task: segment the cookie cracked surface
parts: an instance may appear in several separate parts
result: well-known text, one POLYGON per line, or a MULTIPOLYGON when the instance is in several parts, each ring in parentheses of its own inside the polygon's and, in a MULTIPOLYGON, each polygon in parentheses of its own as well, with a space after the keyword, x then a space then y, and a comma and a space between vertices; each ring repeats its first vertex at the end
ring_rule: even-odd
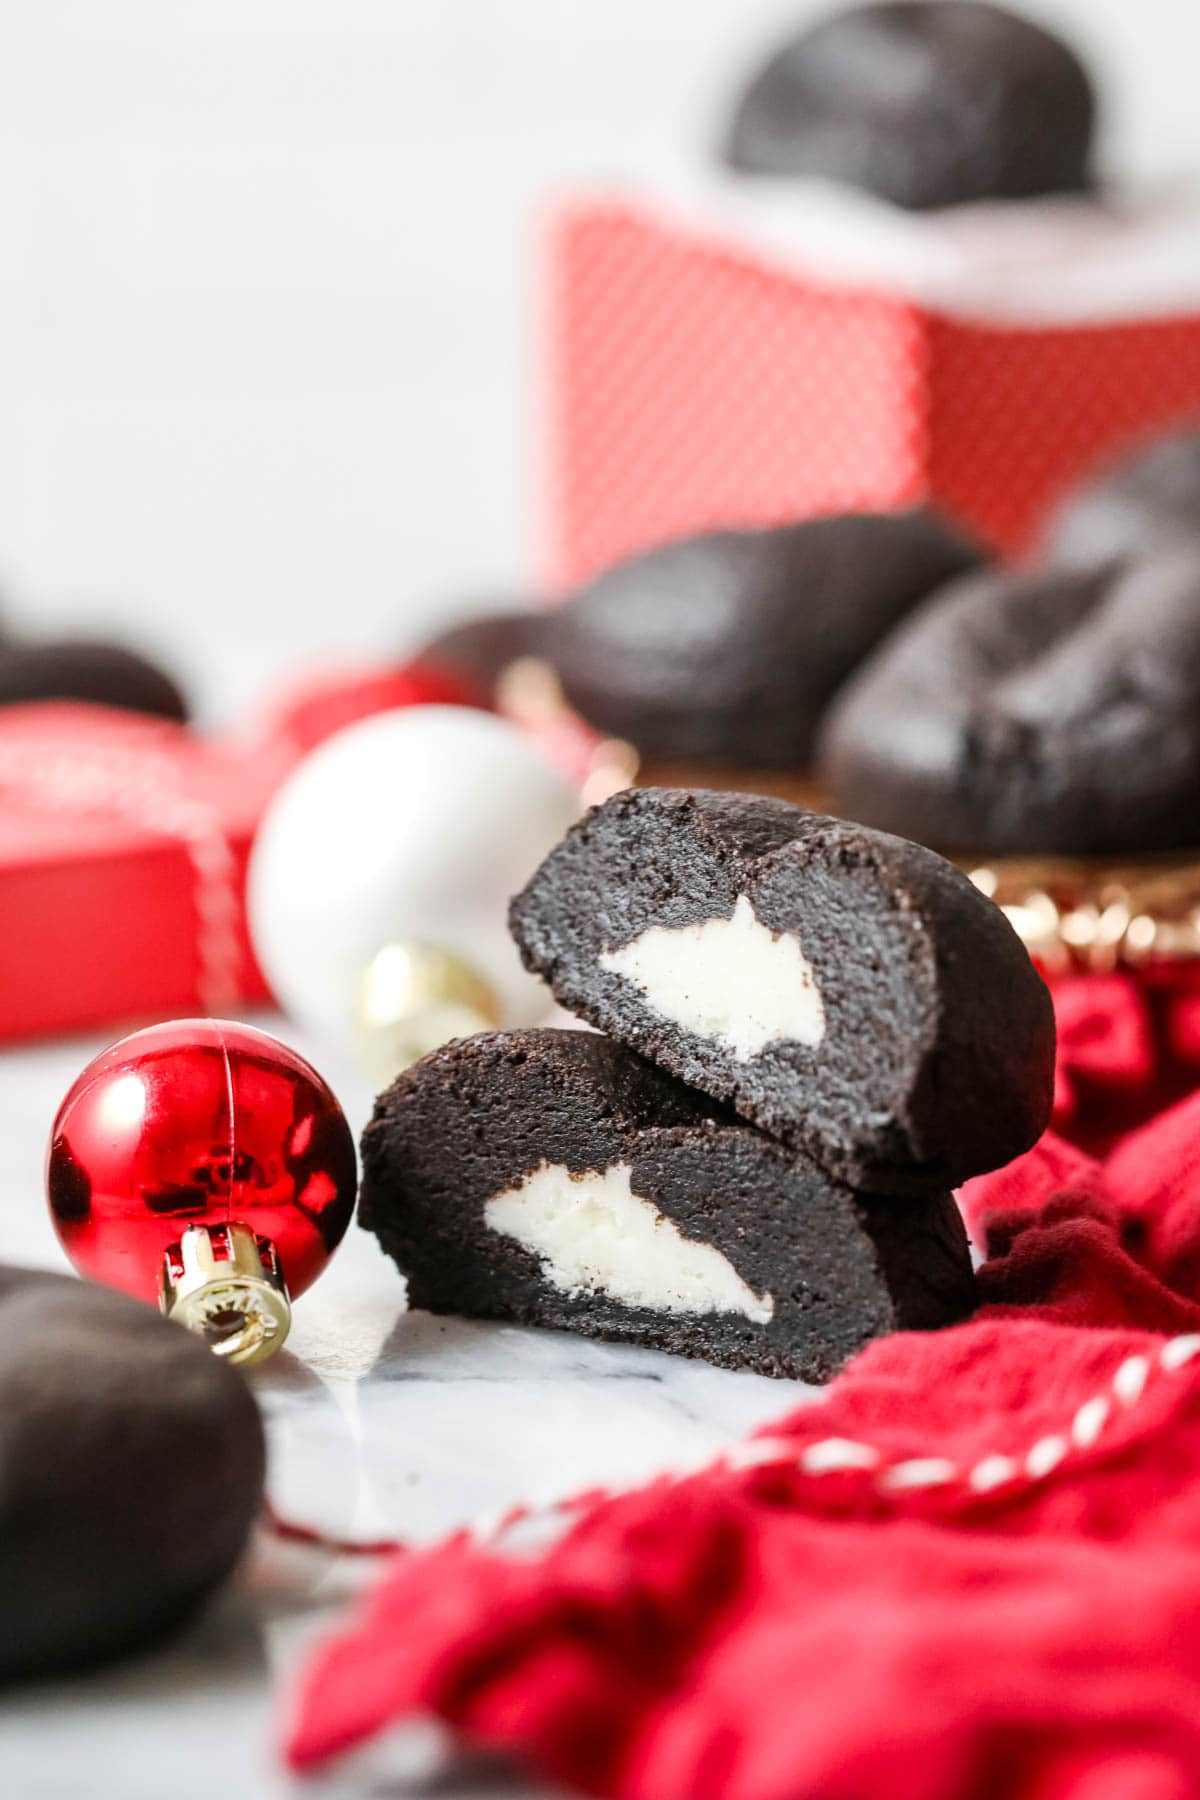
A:
POLYGON ((560 1004, 791 1147, 803 1148, 834 1177, 866 1192, 921 1192, 1000 1166, 1032 1145, 1048 1122, 1053 1090, 1054 1026, 1049 993, 1008 921, 953 865, 914 844, 760 796, 645 788, 620 793, 573 828, 513 902, 509 919, 526 965, 546 978, 560 1004))

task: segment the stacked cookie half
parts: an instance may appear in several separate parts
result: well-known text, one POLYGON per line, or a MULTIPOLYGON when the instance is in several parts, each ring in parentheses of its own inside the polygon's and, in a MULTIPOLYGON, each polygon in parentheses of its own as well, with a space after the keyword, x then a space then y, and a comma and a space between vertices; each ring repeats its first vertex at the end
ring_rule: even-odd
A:
POLYGON ((1048 992, 1004 916, 946 861, 909 843, 763 797, 647 788, 619 794, 573 828, 511 905, 511 926, 524 957, 564 1006, 598 1029, 494 1032, 452 1043, 403 1074, 381 1097, 365 1136, 361 1216, 407 1277, 412 1305, 632 1341, 768 1373, 822 1381, 865 1341, 890 1330, 934 1328, 965 1316, 974 1301, 970 1257, 951 1187, 1028 1149, 1047 1123, 1053 1081, 1054 1027, 1048 992))

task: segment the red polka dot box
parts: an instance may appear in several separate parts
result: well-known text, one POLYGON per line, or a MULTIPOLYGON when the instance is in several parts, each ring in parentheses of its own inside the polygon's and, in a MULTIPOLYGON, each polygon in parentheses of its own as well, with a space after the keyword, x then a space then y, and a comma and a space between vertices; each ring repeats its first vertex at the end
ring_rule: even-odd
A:
POLYGON ((670 197, 614 192, 580 195, 552 209, 547 249, 543 558, 551 585, 565 586, 654 543, 721 524, 765 524, 833 510, 894 507, 929 498, 943 505, 999 550, 1016 553, 1028 545, 1049 502, 1088 467, 1125 444, 1200 413, 1200 209, 1171 199, 1121 207, 1071 200, 971 208, 934 216, 906 216, 863 195, 723 177, 671 186, 670 197))

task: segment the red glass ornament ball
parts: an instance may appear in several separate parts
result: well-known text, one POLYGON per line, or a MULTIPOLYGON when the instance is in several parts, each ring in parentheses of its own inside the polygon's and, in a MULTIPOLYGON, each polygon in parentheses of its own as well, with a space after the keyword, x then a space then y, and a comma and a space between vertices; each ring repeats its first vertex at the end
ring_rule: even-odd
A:
POLYGON ((270 1035, 237 1023, 206 1019, 164 1023, 133 1034, 108 1048, 82 1072, 64 1099, 53 1126, 47 1169, 48 1197, 55 1229, 71 1262, 84 1275, 156 1302, 163 1254, 190 1224, 244 1224, 273 1245, 292 1298, 311 1285, 344 1235, 354 1209, 357 1169, 354 1142, 340 1106, 325 1082, 300 1056, 270 1035))

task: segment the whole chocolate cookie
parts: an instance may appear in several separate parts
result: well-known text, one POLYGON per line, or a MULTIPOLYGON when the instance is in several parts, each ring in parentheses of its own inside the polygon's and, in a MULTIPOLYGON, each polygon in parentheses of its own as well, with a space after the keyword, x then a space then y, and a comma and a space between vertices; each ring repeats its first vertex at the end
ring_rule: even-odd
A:
POLYGON ((848 816, 937 845, 974 853, 1138 854, 1196 847, 1200 831, 1200 541, 1142 563, 1027 574, 993 572, 954 585, 915 616, 851 682, 826 726, 821 763, 835 805, 848 816))
POLYGON ((1020 15, 980 0, 887 0, 842 10, 804 29, 778 49, 750 83, 737 106, 724 150, 725 161, 743 173, 828 178, 862 188, 907 209, 928 209, 987 199, 1016 199, 1087 188, 1096 108, 1091 79, 1075 54, 1062 40, 1020 15))
POLYGON ((964 1229, 950 1195, 939 1192, 902 1204, 857 1194, 605 1037, 550 1029, 485 1035, 455 1042, 404 1073, 380 1099, 363 1141, 362 1219, 408 1278, 410 1303, 416 1307, 563 1329, 632 1342, 775 1375, 825 1381, 863 1343, 890 1330, 935 1328, 966 1316, 974 1303, 973 1280, 964 1229))
POLYGON ((647 788, 618 794, 570 830, 513 903, 509 921, 527 966, 544 976, 561 1004, 793 1147, 803 1147, 833 1176, 859 1189, 890 1193, 946 1186, 1006 1162, 1032 1145, 1049 1120, 1056 1039, 1049 993, 1004 915, 953 866, 918 846, 761 796, 647 788))
POLYGON ((1151 554, 1180 542, 1200 541, 1200 431, 1194 428, 1159 439, 1110 464, 1086 482, 1071 490, 1051 513, 1043 531, 1043 546, 1048 557, 1058 565, 1081 566, 1151 554))
POLYGON ((122 1295, 60 1276, 0 1267, 0 1574, 4 1627, 0 1637, 0 1681, 69 1670, 139 1648, 180 1622, 229 1574, 242 1552, 262 1502, 265 1454, 258 1409, 243 1379, 185 1331, 122 1295))
POLYGON ((123 708, 179 721, 187 719, 187 704, 173 679, 151 662, 118 644, 66 639, 42 642, 7 642, 0 644, 0 705, 54 699, 77 700, 123 708))
POLYGON ((672 543, 609 570, 545 619, 541 652, 556 669, 568 700, 594 727, 630 741, 647 756, 697 758, 752 767, 797 767, 809 761, 822 713, 847 676, 878 642, 930 591, 981 562, 981 552, 935 511, 920 509, 894 514, 847 514, 767 530, 722 531, 672 543))

